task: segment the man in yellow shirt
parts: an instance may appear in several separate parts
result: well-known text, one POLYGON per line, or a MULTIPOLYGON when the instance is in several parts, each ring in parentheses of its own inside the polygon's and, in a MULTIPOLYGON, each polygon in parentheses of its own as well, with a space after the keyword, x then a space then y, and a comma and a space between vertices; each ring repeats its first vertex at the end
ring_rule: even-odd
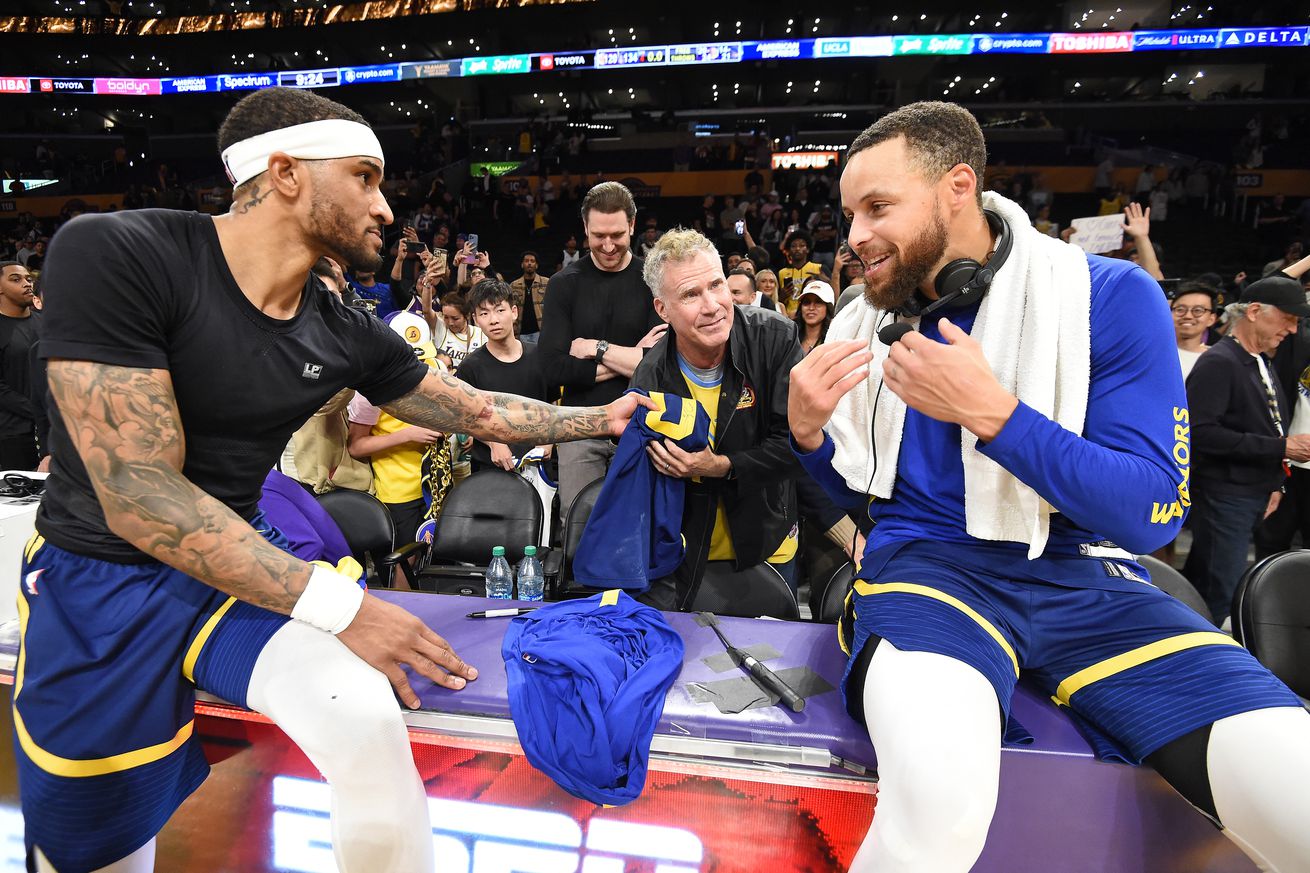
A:
POLYGON ((778 271, 780 310, 784 308, 788 318, 794 318, 798 307, 802 289, 810 279, 822 276, 823 267, 810 259, 812 244, 809 234, 803 231, 793 231, 784 242, 784 249, 789 261, 788 265, 778 271))

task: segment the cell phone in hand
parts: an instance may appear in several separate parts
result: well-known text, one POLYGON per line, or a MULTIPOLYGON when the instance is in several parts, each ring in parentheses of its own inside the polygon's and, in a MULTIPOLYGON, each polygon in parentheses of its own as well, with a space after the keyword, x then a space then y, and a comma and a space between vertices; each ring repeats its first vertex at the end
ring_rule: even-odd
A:
POLYGON ((735 222, 735 232, 737 236, 743 236, 745 228, 745 224, 744 220, 739 220, 735 222))
POLYGON ((412 240, 405 240, 405 246, 406 254, 417 256, 427 251, 428 249, 426 244, 420 241, 412 240))
POLYGON ((479 244, 479 235, 475 233, 471 233, 467 235, 465 242, 472 250, 477 251, 479 244))

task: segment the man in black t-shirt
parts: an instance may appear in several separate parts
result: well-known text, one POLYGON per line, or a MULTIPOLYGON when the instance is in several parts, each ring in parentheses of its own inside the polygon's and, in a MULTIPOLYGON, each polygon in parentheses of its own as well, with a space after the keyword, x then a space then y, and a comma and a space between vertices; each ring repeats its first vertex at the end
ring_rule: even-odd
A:
POLYGON ((32 279, 26 267, 13 261, 0 263, 0 470, 32 470, 37 467, 38 457, 34 426, 34 411, 30 402, 29 351, 38 338, 40 313, 33 308, 34 291, 32 279))
MULTIPOLYGON (((660 339, 668 327, 656 317, 651 292, 642 279, 642 261, 630 251, 637 207, 628 188, 617 182, 605 182, 592 187, 583 200, 581 210, 590 253, 556 273, 550 280, 544 305, 539 345, 542 367, 551 388, 562 385, 565 404, 609 402, 621 396, 642 355, 660 339)), ((616 446, 607 439, 580 441, 559 447, 559 492, 561 511, 566 512, 578 492, 591 481, 605 475, 616 446)))
MULTIPOLYGON (((460 367, 460 377, 471 386, 482 390, 508 393, 543 401, 548 398, 535 347, 515 337, 513 328, 518 316, 515 292, 505 282, 486 278, 471 289, 467 303, 476 324, 486 336, 486 344, 469 354, 460 367)), ((478 439, 473 442, 471 457, 474 472, 494 466, 504 470, 512 470, 528 451, 536 447, 534 443, 507 443, 478 439)))
POLYGON ((459 689, 478 676, 440 637, 404 609, 361 589, 359 567, 310 566, 287 552, 289 544, 258 512, 261 484, 296 428, 337 391, 350 386, 397 418, 417 426, 489 439, 529 438, 544 443, 619 435, 641 401, 631 394, 604 408, 573 409, 471 388, 453 377, 429 371, 385 324, 325 293, 310 267, 323 255, 371 272, 381 266, 382 230, 393 218, 380 189, 384 164, 381 146, 361 115, 311 92, 270 87, 241 99, 219 130, 218 140, 234 191, 233 209, 220 217, 164 209, 76 217, 55 238, 43 282, 47 306, 40 350, 48 365, 53 465, 21 572, 21 689, 14 696, 14 722, 27 846, 37 869, 146 871, 153 865, 154 836, 208 769, 193 731, 195 686, 268 715, 304 751, 332 788, 334 855, 346 873, 431 870, 435 861, 427 805, 395 694, 410 708, 421 704, 401 665, 444 688, 459 689))

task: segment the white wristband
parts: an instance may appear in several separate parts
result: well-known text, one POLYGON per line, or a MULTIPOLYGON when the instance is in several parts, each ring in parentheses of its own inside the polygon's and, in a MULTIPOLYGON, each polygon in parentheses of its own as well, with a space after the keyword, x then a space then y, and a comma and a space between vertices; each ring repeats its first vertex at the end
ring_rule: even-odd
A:
POLYGON ((327 567, 315 565, 308 583, 292 610, 291 617, 333 634, 338 634, 351 623, 361 607, 365 592, 358 583, 327 567))

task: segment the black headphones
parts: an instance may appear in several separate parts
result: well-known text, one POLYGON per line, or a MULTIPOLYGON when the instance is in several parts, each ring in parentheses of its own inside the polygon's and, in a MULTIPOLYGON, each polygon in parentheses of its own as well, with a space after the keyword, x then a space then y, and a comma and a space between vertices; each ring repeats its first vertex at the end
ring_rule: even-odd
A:
POLYGON ((995 237, 995 246, 985 265, 971 258, 959 258, 948 263, 939 271, 934 280, 937 300, 927 301, 918 291, 897 310, 897 315, 910 318, 924 316, 943 309, 962 309, 976 304, 985 296, 997 273, 1007 260, 1012 247, 1012 234, 1008 223, 1002 215, 990 209, 983 209, 984 216, 995 237))

